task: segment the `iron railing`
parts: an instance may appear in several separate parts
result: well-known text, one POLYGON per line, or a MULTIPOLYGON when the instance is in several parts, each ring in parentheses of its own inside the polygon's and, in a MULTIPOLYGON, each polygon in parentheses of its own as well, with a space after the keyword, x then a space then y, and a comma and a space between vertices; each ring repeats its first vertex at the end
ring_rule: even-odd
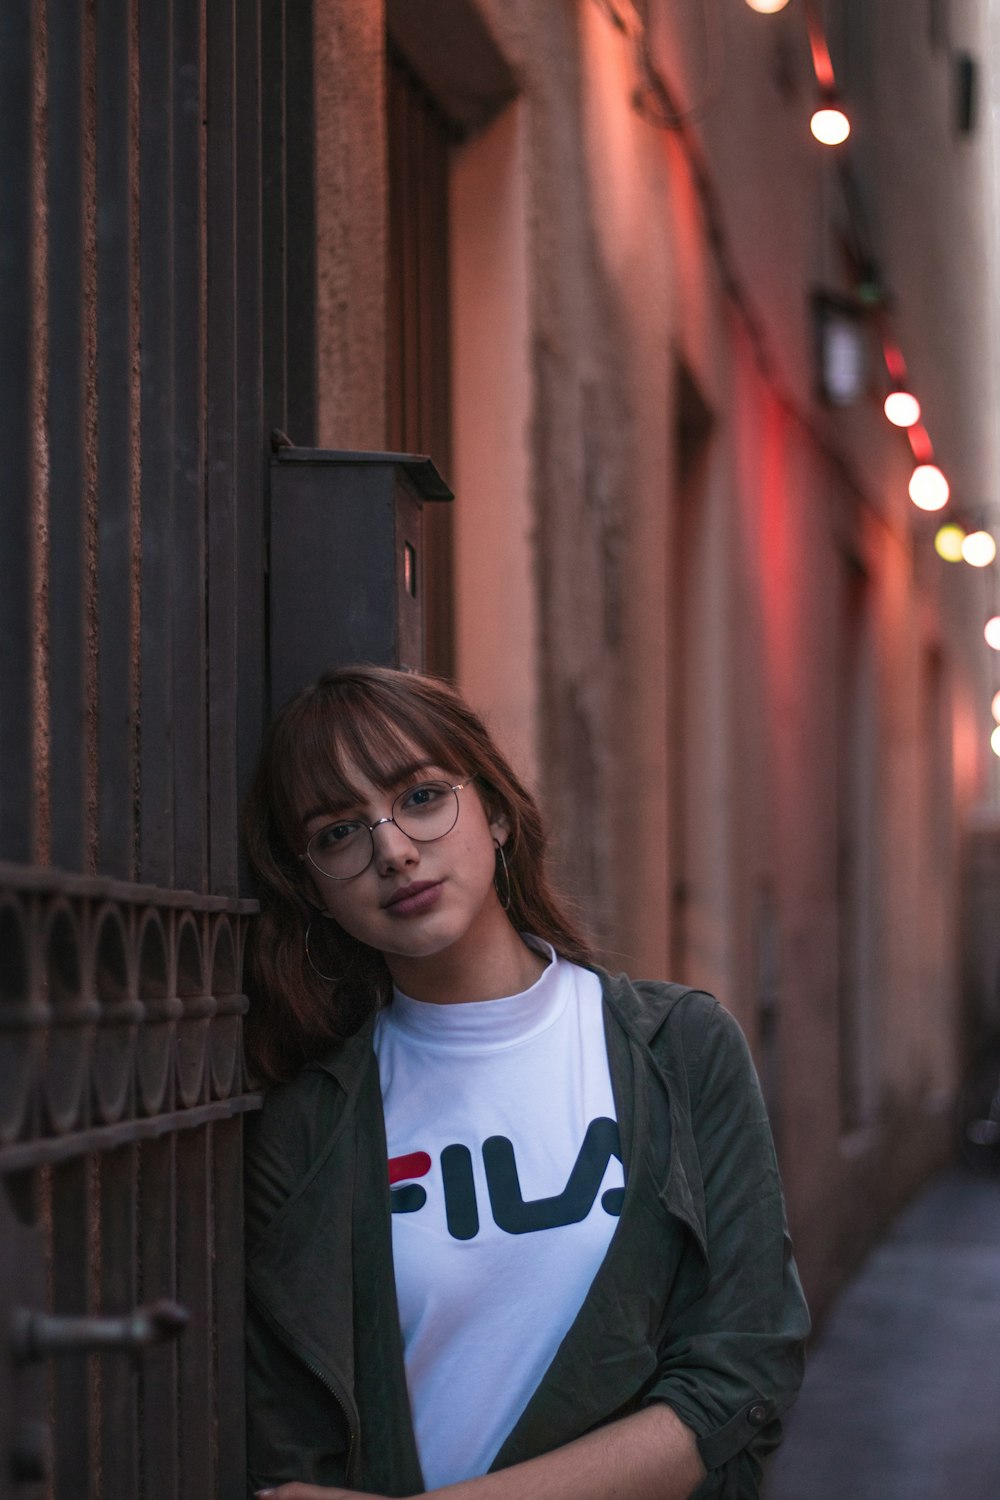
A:
POLYGON ((308 242, 311 183, 287 170, 287 150, 308 134, 308 4, 289 8, 279 0, 98 0, 88 7, 56 0, 6 0, 0 8, 0 653, 0 1500, 203 1500, 243 1496, 241 1116, 259 1104, 241 1064, 242 954, 253 903, 241 895, 236 815, 268 701, 265 629, 266 433, 288 413, 287 369, 296 369, 295 408, 307 420, 312 396, 294 345, 310 318, 296 303, 296 334, 286 318, 290 277, 300 303, 311 295, 287 248, 308 242))

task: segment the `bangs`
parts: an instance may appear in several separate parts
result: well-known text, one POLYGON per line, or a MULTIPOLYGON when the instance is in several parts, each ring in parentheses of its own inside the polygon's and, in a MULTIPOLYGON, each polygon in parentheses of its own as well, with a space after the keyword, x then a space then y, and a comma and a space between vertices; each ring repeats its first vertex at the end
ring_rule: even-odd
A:
POLYGON ((357 684, 352 691, 318 694, 283 726, 285 742, 281 748, 282 782, 274 787, 274 809, 285 840, 293 851, 300 848, 304 821, 316 809, 336 811, 363 801, 362 792, 348 774, 348 765, 385 793, 396 788, 417 765, 432 764, 458 776, 472 773, 477 767, 465 764, 457 738, 466 739, 436 715, 411 702, 399 701, 389 705, 357 684))

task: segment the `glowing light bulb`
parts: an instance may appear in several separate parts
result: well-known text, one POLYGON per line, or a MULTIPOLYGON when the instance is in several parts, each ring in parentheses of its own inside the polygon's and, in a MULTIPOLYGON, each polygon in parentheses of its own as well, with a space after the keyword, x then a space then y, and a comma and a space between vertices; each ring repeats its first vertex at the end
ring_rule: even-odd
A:
POLYGON ((990 742, 993 752, 1000 758, 1000 726, 999 724, 992 734, 990 742))
POLYGON ((948 523, 938 529, 934 541, 935 549, 940 557, 947 561, 954 563, 962 561, 962 547, 966 534, 962 527, 954 523, 948 523))
POLYGON ((993 717, 1000 723, 1000 691, 997 691, 992 700, 991 708, 992 708, 993 717))
POLYGON ((963 542, 962 549, 963 559, 970 565, 977 568, 982 568, 990 565, 996 557, 997 550, 995 541, 989 531, 980 530, 968 534, 963 542))
POLYGON ((829 146, 835 146, 844 142, 850 134, 850 123, 844 111, 836 106, 828 104, 815 111, 810 122, 811 132, 820 143, 829 146))
POLYGON ((909 496, 915 505, 926 511, 935 511, 941 509, 947 503, 950 493, 948 482, 941 470, 933 464, 920 464, 914 470, 909 483, 909 496))
POLYGON ((891 424, 901 428, 910 428, 919 421, 921 412, 919 403, 913 395, 903 390, 889 392, 884 404, 884 413, 891 424))
POLYGON ((747 0, 748 6, 753 10, 759 13, 766 14, 771 14, 776 13, 785 8, 789 0, 747 0))
POLYGON ((984 629, 984 635, 987 643, 993 650, 1000 651, 1000 616, 995 616, 988 620, 984 629))

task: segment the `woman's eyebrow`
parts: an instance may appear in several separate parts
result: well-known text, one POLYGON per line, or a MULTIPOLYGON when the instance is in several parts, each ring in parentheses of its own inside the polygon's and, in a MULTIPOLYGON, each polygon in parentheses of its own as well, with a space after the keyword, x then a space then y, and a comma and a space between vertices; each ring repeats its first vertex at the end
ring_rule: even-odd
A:
MULTIPOLYGON (((304 813, 301 820, 304 825, 319 817, 341 817, 350 811, 359 809, 362 797, 355 800, 334 804, 326 803, 313 807, 304 813)), ((385 788, 388 791, 400 787, 419 774, 435 769, 441 769, 433 762, 425 759, 407 764, 394 771, 385 788)))

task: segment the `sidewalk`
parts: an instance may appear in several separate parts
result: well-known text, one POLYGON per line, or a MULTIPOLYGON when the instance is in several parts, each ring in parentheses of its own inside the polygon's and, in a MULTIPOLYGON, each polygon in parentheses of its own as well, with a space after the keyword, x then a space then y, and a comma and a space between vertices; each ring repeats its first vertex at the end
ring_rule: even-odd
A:
POLYGON ((812 1354, 802 1394, 786 1423, 786 1440, 773 1460, 763 1490, 764 1500, 1000 1500, 1000 1179, 978 1179, 956 1168, 935 1179, 900 1219, 838 1301, 812 1354))

